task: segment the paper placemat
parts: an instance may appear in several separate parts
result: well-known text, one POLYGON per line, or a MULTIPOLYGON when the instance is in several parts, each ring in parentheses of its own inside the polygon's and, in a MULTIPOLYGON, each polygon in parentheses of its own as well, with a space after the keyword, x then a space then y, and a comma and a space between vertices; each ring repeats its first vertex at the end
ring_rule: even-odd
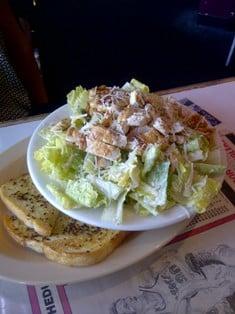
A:
MULTIPOLYGON (((78 284, 62 286, 47 285, 39 286, 27 286, 0 281, 0 313, 44 313, 111 314, 196 313, 235 313, 235 248, 234 239, 235 217, 235 142, 234 125, 235 107, 234 103, 235 95, 235 83, 232 82, 204 88, 181 92, 173 95, 185 105, 200 113, 214 126, 219 129, 226 152, 228 163, 225 182, 220 193, 214 200, 205 214, 195 217, 188 227, 165 247, 141 262, 116 273, 99 279, 78 284)), ((13 145, 19 140, 30 135, 39 122, 30 122, 25 124, 11 126, 0 130, 0 152, 13 145), (13 140, 9 142, 9 134, 14 134, 13 140)))

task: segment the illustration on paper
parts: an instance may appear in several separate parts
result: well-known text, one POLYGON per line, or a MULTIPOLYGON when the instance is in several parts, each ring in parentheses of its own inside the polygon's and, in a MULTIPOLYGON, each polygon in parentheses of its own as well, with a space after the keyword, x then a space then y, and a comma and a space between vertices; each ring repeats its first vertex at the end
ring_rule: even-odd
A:
POLYGON ((235 313, 235 249, 222 244, 210 250, 190 252, 183 256, 179 256, 176 251, 170 251, 140 275, 139 284, 136 295, 127 296, 123 296, 115 300, 112 304, 110 310, 110 314, 152 314, 159 313, 166 314, 170 313, 183 314, 197 314, 201 313, 210 314, 222 314, 235 313))

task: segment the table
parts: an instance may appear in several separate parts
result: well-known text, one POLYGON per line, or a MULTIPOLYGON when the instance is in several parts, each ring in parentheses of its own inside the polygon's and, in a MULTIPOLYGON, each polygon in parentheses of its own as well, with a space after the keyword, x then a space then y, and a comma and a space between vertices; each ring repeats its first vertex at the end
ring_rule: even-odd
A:
MULTIPOLYGON (((206 116, 208 120, 218 128, 225 146, 228 160, 228 168, 225 182, 220 193, 213 202, 206 214, 196 217, 185 230, 165 247, 139 263, 117 273, 95 280, 74 285, 58 286, 49 285, 39 286, 28 286, 0 281, 0 313, 61 313, 96 314, 161 313, 233 313, 235 309, 235 246, 234 242, 235 212, 235 181, 235 134, 234 120, 235 112, 235 77, 222 80, 209 82, 158 92, 160 94, 171 94, 186 105, 206 116), (45 305, 48 298, 52 298, 53 302, 50 306, 45 305)), ((0 124, 0 153, 7 149, 22 139, 30 135, 38 124, 42 116, 38 116, 0 124)))

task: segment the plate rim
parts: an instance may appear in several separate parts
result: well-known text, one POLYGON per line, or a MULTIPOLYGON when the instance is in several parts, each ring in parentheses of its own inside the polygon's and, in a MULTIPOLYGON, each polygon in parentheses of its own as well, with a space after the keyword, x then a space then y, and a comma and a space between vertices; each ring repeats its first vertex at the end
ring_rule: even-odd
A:
MULTIPOLYGON (((77 277, 72 280, 61 279, 37 280, 32 280, 24 279, 20 276, 14 276, 10 274, 2 274, 0 269, 0 279, 15 283, 33 285, 49 284, 62 285, 62 284, 83 282, 104 277, 122 270, 143 260, 171 241, 172 239, 184 229, 190 220, 189 219, 169 227, 168 228, 172 229, 170 235, 164 241, 151 243, 151 247, 143 254, 142 251, 138 258, 133 258, 131 263, 129 259, 125 259, 124 263, 122 264, 119 263, 115 265, 112 264, 112 267, 106 267, 105 270, 101 266, 101 272, 99 271, 93 272, 89 272, 89 270, 93 265, 85 267, 88 270, 86 278, 79 278, 77 277)), ((24 144, 26 146, 29 139, 28 137, 23 140, 18 142, 8 149, 0 155, 5 158, 9 161, 8 155, 16 152, 20 153, 20 151, 16 148, 20 146, 22 152, 24 144)), ((40 254, 38 253, 29 251, 27 248, 22 247, 18 244, 7 234, 6 229, 2 232, 4 232, 13 245, 18 247, 22 252, 27 250, 31 253, 36 254, 40 254)), ((165 232, 167 228, 166 228, 158 230, 142 231, 139 236, 143 233, 153 232, 157 234, 159 232, 165 232)), ((119 249, 123 245, 121 244, 107 259, 119 249)), ((83 267, 73 267, 76 272, 76 269, 83 270, 83 267)), ((44 257, 45 261, 50 263, 54 263, 44 257)), ((69 269, 72 267, 61 265, 62 266, 69 269)), ((106 261, 104 261, 94 265, 93 266, 96 266, 106 261)), ((14 158, 13 163, 18 159, 14 158)), ((0 253, 0 262, 1 260, 1 251, 0 253)), ((39 266, 35 265, 35 269, 39 266)), ((18 261, 14 259, 15 263, 18 261)), ((22 155, 17 157, 23 157, 22 155)), ((40 279, 40 273, 39 276, 40 279)))

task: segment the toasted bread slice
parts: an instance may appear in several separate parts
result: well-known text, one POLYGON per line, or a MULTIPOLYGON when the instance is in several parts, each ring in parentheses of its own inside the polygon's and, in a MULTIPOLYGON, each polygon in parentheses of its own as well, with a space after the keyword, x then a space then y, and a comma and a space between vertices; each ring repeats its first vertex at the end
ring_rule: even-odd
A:
POLYGON ((4 226, 7 231, 12 238, 18 243, 22 246, 27 247, 39 253, 43 253, 43 241, 45 237, 37 234, 34 230, 35 229, 28 228, 24 223, 14 216, 10 216, 6 215, 4 218, 4 226))
POLYGON ((94 227, 86 224, 81 223, 63 214, 59 214, 55 227, 51 236, 45 237, 40 236, 33 230, 27 227, 19 220, 13 216, 6 216, 4 219, 4 225, 9 234, 15 241, 21 245, 32 249, 40 253, 44 253, 47 258, 53 261, 70 266, 85 266, 97 263, 105 259, 124 239, 127 235, 127 233, 94 227))
POLYGON ((11 180, 0 187, 0 196, 8 209, 28 227, 32 228, 40 235, 46 236, 50 235, 53 229, 56 220, 58 215, 58 210, 49 204, 38 191, 33 184, 29 175, 26 174, 21 176, 16 179, 11 180))

